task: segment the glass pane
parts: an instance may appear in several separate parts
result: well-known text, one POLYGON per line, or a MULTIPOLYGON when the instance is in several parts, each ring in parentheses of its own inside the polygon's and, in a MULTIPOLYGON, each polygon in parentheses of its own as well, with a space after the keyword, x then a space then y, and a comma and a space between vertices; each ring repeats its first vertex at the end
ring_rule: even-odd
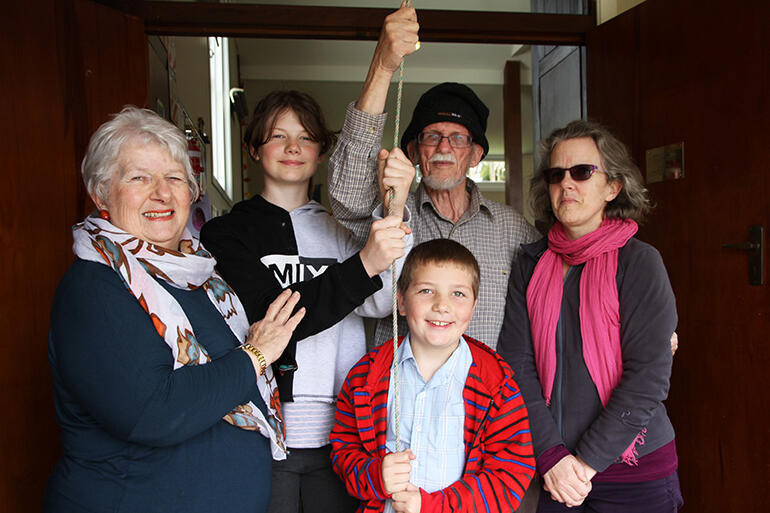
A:
POLYGON ((504 160, 502 156, 487 156, 484 160, 474 167, 469 170, 467 175, 477 183, 504 183, 506 173, 504 160))

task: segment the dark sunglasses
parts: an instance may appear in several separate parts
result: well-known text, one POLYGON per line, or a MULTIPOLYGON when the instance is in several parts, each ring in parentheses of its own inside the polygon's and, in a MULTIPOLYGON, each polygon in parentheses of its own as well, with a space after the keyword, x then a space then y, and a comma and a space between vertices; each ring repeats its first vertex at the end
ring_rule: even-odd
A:
POLYGON ((548 168, 543 170, 543 176, 547 184, 556 184, 561 183, 567 171, 569 171, 571 178, 576 181, 587 181, 596 171, 603 172, 596 165, 586 164, 578 164, 568 168, 562 168, 558 167, 548 168))

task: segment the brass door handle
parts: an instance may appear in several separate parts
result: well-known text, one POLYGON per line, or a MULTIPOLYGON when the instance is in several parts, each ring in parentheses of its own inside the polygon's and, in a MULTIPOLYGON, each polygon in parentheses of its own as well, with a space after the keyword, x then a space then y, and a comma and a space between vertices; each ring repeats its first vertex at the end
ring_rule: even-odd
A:
POLYGON ((749 281, 751 285, 765 285, 764 258, 764 230, 763 226, 755 226, 749 227, 749 239, 747 242, 726 244, 721 245, 723 248, 740 250, 749 252, 749 281))

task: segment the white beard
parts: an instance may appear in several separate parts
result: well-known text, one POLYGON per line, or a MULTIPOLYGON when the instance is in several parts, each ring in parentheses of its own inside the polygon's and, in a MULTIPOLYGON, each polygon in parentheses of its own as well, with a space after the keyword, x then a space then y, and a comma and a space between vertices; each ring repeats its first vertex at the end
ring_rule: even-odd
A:
POLYGON ((426 188, 434 190, 450 190, 455 188, 465 182, 465 176, 454 178, 447 178, 441 179, 434 176, 423 176, 423 182, 426 188))
MULTIPOLYGON (((439 178, 433 175, 427 176, 423 174, 422 179, 423 182, 428 189, 437 190, 452 190, 465 182, 466 176, 470 168, 470 158, 466 164, 465 172, 461 176, 455 177, 451 177, 439 178)), ((436 158, 437 154, 430 160, 443 161, 448 161, 455 162, 454 158, 448 159, 436 158)))

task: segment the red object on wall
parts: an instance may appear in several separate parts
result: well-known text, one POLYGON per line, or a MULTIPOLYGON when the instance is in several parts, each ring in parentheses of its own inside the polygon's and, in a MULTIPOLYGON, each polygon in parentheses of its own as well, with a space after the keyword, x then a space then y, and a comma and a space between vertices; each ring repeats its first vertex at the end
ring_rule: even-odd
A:
POLYGON ((203 193, 202 186, 202 176, 205 171, 205 168, 202 159, 202 155, 200 145, 195 137, 188 137, 188 152, 193 172, 195 179, 199 186, 199 193, 195 201, 199 200, 203 193))

